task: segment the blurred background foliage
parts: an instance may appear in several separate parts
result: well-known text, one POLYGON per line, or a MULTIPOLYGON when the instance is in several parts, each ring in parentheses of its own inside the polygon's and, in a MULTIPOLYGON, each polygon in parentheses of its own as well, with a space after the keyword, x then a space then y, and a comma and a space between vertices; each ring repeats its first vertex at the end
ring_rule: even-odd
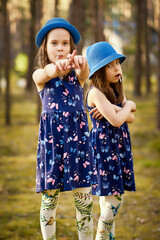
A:
MULTIPOLYGON (((137 189, 136 193, 126 193, 123 207, 117 219, 117 226, 116 231, 117 239, 130 240, 160 240, 160 210, 159 206, 160 196, 160 111, 160 0, 154 0, 28 0, 0 0, 0 27, 1 31, 0 46, 0 163, 0 240, 10 239, 15 240, 37 240, 41 239, 39 220, 40 196, 35 191, 36 152, 38 136, 38 125, 41 108, 40 99, 32 79, 32 75, 35 66, 34 61, 38 50, 35 44, 35 36, 38 31, 49 18, 56 17, 62 17, 68 20, 80 31, 82 38, 77 47, 78 53, 85 55, 86 46, 98 41, 107 41, 113 45, 116 50, 126 55, 128 60, 123 64, 124 82, 124 88, 127 98, 134 100, 137 105, 136 119, 134 124, 130 126, 133 148, 137 189)), ((58 240, 76 240, 77 236, 74 205, 72 201, 72 193, 62 193, 57 215, 57 224, 58 240)), ((98 198, 94 197, 94 233, 99 215, 98 198)))
MULTIPOLYGON (((133 85, 133 95, 139 97, 144 94, 149 95, 156 87, 158 102, 157 107, 156 126, 159 130, 160 126, 160 82, 160 22, 160 0, 80 0, 24 0, 20 1, 16 0, 0 0, 0 26, 1 30, 0 47, 1 54, 0 57, 0 94, 4 94, 5 98, 5 106, 4 111, 6 124, 9 126, 12 120, 11 114, 12 110, 12 96, 15 88, 12 88, 12 82, 21 86, 25 92, 32 93, 36 90, 32 80, 32 74, 34 70, 34 61, 38 50, 35 44, 35 38, 36 34, 43 24, 49 19, 57 16, 65 18, 71 22, 80 32, 82 37, 77 49, 78 53, 84 53, 87 46, 95 42, 105 40, 111 43, 115 47, 117 51, 121 52, 126 55, 128 59, 124 66, 124 71, 127 81, 131 81, 133 85)), ((40 103, 37 99, 37 120, 40 113, 40 103)))

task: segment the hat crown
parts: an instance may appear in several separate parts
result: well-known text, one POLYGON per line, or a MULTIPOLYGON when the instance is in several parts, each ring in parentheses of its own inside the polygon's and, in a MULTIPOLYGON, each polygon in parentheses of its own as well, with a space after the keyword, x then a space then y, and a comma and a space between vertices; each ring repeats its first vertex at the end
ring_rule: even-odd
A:
POLYGON ((45 26, 50 25, 48 24, 59 23, 64 23, 68 24, 70 23, 66 20, 62 18, 56 17, 54 18, 53 18, 47 21, 44 25, 45 26))
POLYGON ((121 64, 126 58, 124 55, 118 54, 114 48, 107 42, 97 42, 87 48, 86 55, 86 56, 90 70, 90 73, 89 78, 98 70, 111 62, 117 59, 120 59, 121 64))
POLYGON ((96 43, 91 46, 87 49, 87 55, 88 55, 87 57, 89 61, 89 64, 88 62, 90 69, 91 69, 100 62, 107 58, 111 55, 117 52, 114 49, 109 43, 105 42, 99 42, 97 43, 96 43))
POLYGON ((37 35, 35 41, 37 46, 40 47, 46 34, 50 31, 57 28, 63 28, 69 31, 73 38, 75 45, 77 45, 80 40, 81 37, 79 31, 72 25, 66 20, 62 18, 56 17, 47 21, 44 25, 40 30, 37 35))

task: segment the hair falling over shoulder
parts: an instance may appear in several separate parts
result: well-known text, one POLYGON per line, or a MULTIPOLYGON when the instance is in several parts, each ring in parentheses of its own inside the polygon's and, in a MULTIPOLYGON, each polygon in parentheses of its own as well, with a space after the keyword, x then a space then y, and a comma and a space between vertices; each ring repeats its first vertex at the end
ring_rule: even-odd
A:
POLYGON ((112 104, 118 104, 122 103, 124 97, 123 92, 123 85, 121 80, 121 82, 119 81, 116 83, 109 83, 106 80, 105 70, 105 66, 103 67, 97 71, 90 77, 91 83, 90 82, 90 87, 93 86, 100 90, 112 104))
POLYGON ((43 41, 40 47, 36 57, 35 62, 36 68, 43 68, 48 64, 50 63, 48 58, 46 50, 47 36, 45 36, 43 41))
MULTIPOLYGON (((44 38, 42 43, 40 47, 36 57, 35 60, 35 67, 38 68, 44 68, 46 65, 50 63, 50 62, 48 58, 46 49, 47 41, 47 34, 44 38)), ((71 34, 70 35, 70 43, 71 49, 70 53, 74 52, 73 51, 74 49, 75 51, 76 47, 71 34)))

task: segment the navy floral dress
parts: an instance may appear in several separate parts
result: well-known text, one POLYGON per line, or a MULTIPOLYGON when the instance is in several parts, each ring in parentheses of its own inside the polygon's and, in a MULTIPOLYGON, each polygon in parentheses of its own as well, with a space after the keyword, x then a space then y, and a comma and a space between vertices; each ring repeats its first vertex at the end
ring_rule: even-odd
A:
MULTIPOLYGON (((126 122, 119 127, 114 127, 104 118, 100 120, 94 119, 91 114, 92 128, 90 134, 90 139, 92 147, 92 151, 94 156, 92 166, 93 175, 92 176, 92 195, 102 196, 119 195, 124 193, 124 190, 131 191, 135 191, 135 184, 133 166, 133 159, 131 147, 131 143, 129 131, 128 126, 126 122)), ((88 103, 87 108, 89 111, 94 108, 88 106, 88 103)))
POLYGON ((68 191, 77 188, 89 187, 91 184, 90 178, 91 172, 90 158, 89 133, 87 116, 83 102, 83 90, 73 70, 68 76, 67 80, 58 77, 47 82, 43 90, 39 92, 42 103, 42 110, 39 129, 39 135, 37 157, 36 192, 41 192, 48 189, 59 189, 62 191, 68 191))

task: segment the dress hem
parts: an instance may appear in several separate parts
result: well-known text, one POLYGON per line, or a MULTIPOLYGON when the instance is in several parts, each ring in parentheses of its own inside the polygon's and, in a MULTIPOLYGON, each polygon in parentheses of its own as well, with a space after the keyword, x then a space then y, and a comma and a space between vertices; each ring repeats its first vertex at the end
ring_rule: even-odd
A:
POLYGON ((52 188, 41 190, 37 191, 39 190, 36 190, 36 193, 42 193, 43 191, 52 190, 56 190, 60 189, 60 192, 65 192, 72 191, 78 188, 85 188, 90 187, 91 189, 91 185, 86 186, 88 185, 86 185, 84 186, 76 187, 72 189, 69 189, 65 190, 62 188, 54 188, 50 189, 52 188))

